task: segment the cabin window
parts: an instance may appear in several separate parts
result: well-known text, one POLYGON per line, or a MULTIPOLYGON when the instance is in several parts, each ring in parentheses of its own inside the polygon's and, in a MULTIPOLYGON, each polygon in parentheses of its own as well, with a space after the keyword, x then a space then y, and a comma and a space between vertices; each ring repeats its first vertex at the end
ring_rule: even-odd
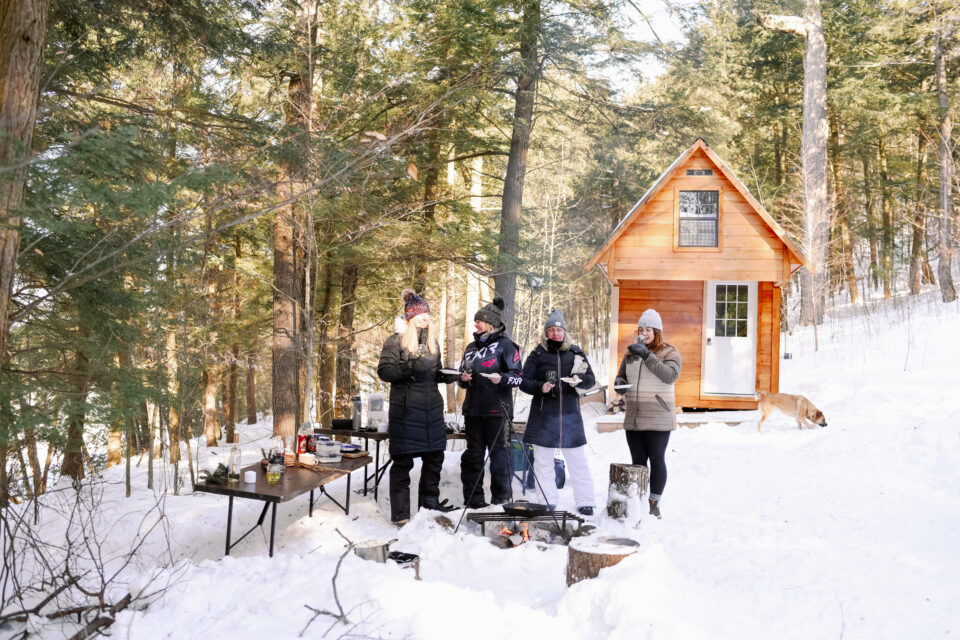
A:
POLYGON ((686 169, 686 176, 712 176, 713 174, 712 169, 686 169))
POLYGON ((718 247, 719 191, 679 191, 678 222, 678 247, 718 247))
POLYGON ((716 284, 715 337, 744 337, 748 336, 747 329, 748 305, 749 301, 747 285, 733 284, 716 284))

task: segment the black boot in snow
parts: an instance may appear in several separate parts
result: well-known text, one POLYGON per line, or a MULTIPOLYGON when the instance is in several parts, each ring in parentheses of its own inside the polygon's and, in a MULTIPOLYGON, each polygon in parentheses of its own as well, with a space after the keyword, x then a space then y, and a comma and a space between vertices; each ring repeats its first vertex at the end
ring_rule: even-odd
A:
POLYGON ((661 519, 661 515, 658 504, 659 500, 649 499, 649 506, 650 508, 649 513, 659 519, 661 519))

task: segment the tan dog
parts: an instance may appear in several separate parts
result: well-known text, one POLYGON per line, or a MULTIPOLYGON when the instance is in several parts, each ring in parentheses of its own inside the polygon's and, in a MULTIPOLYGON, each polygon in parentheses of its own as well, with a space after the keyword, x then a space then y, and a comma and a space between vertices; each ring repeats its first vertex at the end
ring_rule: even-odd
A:
POLYGON ((784 413, 795 418, 799 429, 803 429, 809 421, 811 429, 816 426, 826 427, 827 423, 823 414, 812 402, 802 395, 795 395, 757 391, 754 398, 759 402, 758 408, 761 412, 762 416, 758 424, 758 432, 762 433, 762 425, 771 415, 774 409, 778 409, 784 413))

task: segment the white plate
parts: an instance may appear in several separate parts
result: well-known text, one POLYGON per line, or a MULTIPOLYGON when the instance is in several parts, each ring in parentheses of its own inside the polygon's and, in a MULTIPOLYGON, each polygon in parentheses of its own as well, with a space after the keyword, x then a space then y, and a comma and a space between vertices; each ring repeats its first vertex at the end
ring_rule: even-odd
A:
POLYGON ((632 388, 632 384, 623 384, 621 385, 614 385, 613 389, 618 390, 623 390, 632 388))
POLYGON ((441 373, 451 375, 460 375, 462 372, 458 370, 446 368, 443 368, 439 370, 441 373))
POLYGON ((564 382, 570 384, 574 384, 575 382, 582 381, 572 377, 561 377, 560 380, 564 382))
POLYGON ((486 377, 486 378, 490 378, 497 375, 502 375, 498 373, 486 373, 480 372, 480 375, 486 377))

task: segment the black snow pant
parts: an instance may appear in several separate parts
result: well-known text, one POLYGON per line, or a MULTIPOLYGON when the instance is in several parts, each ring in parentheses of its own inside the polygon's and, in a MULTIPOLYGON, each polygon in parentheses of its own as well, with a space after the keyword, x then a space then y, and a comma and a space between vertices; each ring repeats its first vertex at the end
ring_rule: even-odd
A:
POLYGON ((508 452, 505 443, 503 416, 487 417, 465 416, 466 448, 461 457, 461 478, 463 487, 464 503, 467 507, 477 507, 485 502, 483 485, 484 463, 487 451, 489 451, 491 482, 491 501, 496 504, 508 502, 512 499, 512 493, 508 452))
POLYGON ((651 499, 659 500, 665 487, 667 476, 667 468, 665 462, 665 454, 671 431, 637 431, 627 430, 626 434, 628 446, 631 454, 632 464, 639 465, 646 465, 649 458, 650 474, 650 495, 651 499))
POLYGON ((418 508, 436 509, 439 505, 439 486, 444 456, 444 451, 392 455, 392 464, 390 469, 389 486, 391 509, 391 520, 395 522, 410 518, 410 472, 414 465, 414 459, 418 457, 422 459, 422 465, 418 493, 418 508))

